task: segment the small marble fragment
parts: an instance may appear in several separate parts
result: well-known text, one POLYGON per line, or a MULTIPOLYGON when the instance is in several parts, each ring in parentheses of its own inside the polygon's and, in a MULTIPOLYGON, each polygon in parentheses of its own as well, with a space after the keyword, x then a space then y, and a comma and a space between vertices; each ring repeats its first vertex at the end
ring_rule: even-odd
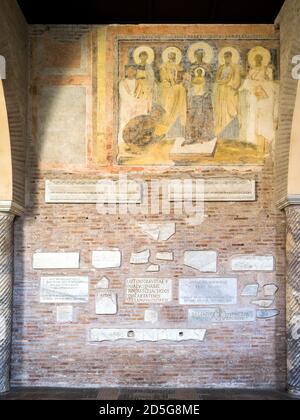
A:
POLYGON ((279 289, 275 284, 268 284, 270 285, 266 285, 263 287, 264 291, 264 295, 267 296, 275 296, 279 289))
POLYGON ((256 297, 258 293, 259 287, 259 285, 257 284, 250 284, 252 285, 247 285, 243 290, 241 296, 246 297, 256 297))
POLYGON ((174 253, 172 252, 159 252, 161 253, 157 253, 156 258, 157 260, 166 261, 174 261, 174 253))
POLYGON ((256 300, 251 303, 257 306, 259 306, 263 308, 268 308, 273 304, 273 300, 266 300, 260 299, 262 300, 256 300))
POLYGON ((276 309, 259 309, 261 310, 257 310, 257 318, 260 319, 269 319, 278 316, 280 313, 280 311, 276 309))
POLYGON ((138 253, 133 253, 131 256, 130 262, 131 264, 140 265, 149 263, 149 261, 151 254, 150 250, 146 250, 138 253))
POLYGON ((147 272, 159 272, 160 270, 160 266, 158 265, 153 265, 155 264, 151 265, 150 265, 147 270, 147 272))
POLYGON ((148 310, 145 311, 145 319, 144 317, 145 322, 155 324, 157 321, 158 323, 158 313, 157 311, 148 309, 148 310))
POLYGON ((110 281, 107 277, 103 277, 97 284, 96 288, 99 289, 109 289, 110 281))

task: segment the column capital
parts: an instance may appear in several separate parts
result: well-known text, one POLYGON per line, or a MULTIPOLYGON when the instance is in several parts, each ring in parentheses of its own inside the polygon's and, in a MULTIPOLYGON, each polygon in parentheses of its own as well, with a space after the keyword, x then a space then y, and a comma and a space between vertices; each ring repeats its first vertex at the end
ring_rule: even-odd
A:
POLYGON ((277 205, 281 211, 291 206, 300 206, 300 195, 290 195, 288 197, 277 202, 277 205))
POLYGON ((4 213, 11 214, 16 216, 20 216, 25 212, 25 208, 19 204, 13 201, 0 201, 0 213, 6 214, 4 213))

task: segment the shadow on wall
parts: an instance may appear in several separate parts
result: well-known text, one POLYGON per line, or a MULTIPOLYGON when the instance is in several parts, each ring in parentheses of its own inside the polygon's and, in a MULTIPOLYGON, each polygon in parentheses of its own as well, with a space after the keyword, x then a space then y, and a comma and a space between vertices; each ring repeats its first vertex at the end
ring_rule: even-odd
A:
MULTIPOLYGON (((32 259, 25 257, 27 249, 57 250, 57 239, 49 231, 49 220, 57 217, 56 209, 50 207, 41 217, 40 205, 44 203, 44 172, 40 170, 39 164, 43 163, 44 167, 64 169, 64 165, 83 168, 86 164, 87 148, 87 125, 86 114, 89 107, 88 96, 92 97, 92 62, 91 33, 88 27, 51 27, 32 27, 29 46, 29 79, 28 124, 26 162, 26 210, 24 215, 15 220, 15 261, 13 318, 12 369, 12 384, 21 386, 25 384, 34 386, 35 368, 34 360, 41 349, 40 344, 50 331, 46 331, 44 325, 36 319, 37 312, 36 307, 39 302, 40 273, 35 272, 32 268, 32 259), (35 222, 41 218, 40 222, 47 227, 47 244, 42 240, 43 231, 35 232, 35 222)), ((54 316, 52 306, 48 306, 45 313, 45 305, 41 307, 40 319, 54 316)))
POLYGON ((68 29, 55 26, 43 30, 31 44, 32 57, 31 64, 31 99, 30 108, 32 112, 32 125, 31 130, 32 144, 37 156, 38 161, 44 165, 51 165, 51 167, 64 168, 65 165, 85 168, 87 161, 87 137, 92 138, 92 85, 93 81, 92 74, 92 32, 89 28, 72 26, 68 29))

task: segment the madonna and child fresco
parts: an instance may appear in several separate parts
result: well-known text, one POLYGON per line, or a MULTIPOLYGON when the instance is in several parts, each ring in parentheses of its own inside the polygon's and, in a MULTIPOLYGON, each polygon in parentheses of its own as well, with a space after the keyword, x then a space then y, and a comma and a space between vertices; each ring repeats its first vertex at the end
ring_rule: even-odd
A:
POLYGON ((277 49, 250 45, 248 47, 228 46, 217 47, 216 43, 203 41, 169 45, 163 42, 145 43, 140 45, 128 41, 119 47, 119 64, 117 134, 118 138, 118 163, 127 165, 134 164, 143 165, 236 164, 262 164, 265 156, 270 152, 272 143, 275 138, 278 117, 277 113, 278 95, 277 49))

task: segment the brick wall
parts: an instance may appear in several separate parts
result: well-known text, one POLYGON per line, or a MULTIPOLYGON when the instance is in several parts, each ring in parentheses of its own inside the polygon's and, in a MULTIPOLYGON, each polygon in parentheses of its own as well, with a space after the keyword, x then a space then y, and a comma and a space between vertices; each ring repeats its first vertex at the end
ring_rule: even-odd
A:
MULTIPOLYGON (((36 126, 36 91, 47 85, 85 86, 88 112, 82 117, 87 123, 87 140, 92 131, 89 125, 93 117, 93 31, 85 27, 53 28, 54 40, 74 42, 69 58, 73 63, 61 74, 38 73, 47 56, 42 58, 39 51, 50 29, 38 26, 31 29, 31 116, 29 121, 31 137, 28 166, 29 180, 27 213, 17 221, 15 231, 15 274, 12 385, 51 386, 151 386, 284 387, 286 380, 285 320, 285 222, 282 213, 276 209, 274 195, 274 165, 271 156, 267 157, 263 167, 232 168, 228 167, 155 171, 155 177, 161 179, 177 176, 239 176, 257 181, 257 201, 252 203, 205 203, 205 222, 199 226, 189 226, 183 216, 99 216, 94 205, 61 205, 45 204, 45 179, 96 179, 99 174, 112 172, 112 168, 96 169, 79 164, 76 160, 63 169, 57 163, 51 168, 48 163, 42 162, 36 126), (174 284, 173 301, 166 305, 149 305, 159 312, 159 322, 154 328, 187 328, 187 306, 178 305, 178 278, 204 276, 183 265, 184 250, 216 250, 219 256, 217 277, 238 277, 239 301, 240 306, 249 306, 249 299, 241 297, 241 291, 246 285, 258 282, 261 286, 274 283, 280 288, 275 301, 281 315, 271 319, 239 324, 217 324, 208 326, 205 342, 171 343, 137 343, 124 342, 91 344, 88 339, 90 328, 151 328, 143 320, 148 305, 130 305, 125 303, 125 282, 127 278, 146 277, 145 266, 129 265, 130 253, 149 248, 154 255, 156 251, 175 251, 175 261, 161 265, 161 272, 153 277, 171 278, 174 284), (75 315, 73 324, 56 324, 56 305, 41 304, 39 296, 40 276, 53 275, 88 275, 90 280, 89 304, 74 305, 75 315), (37 251, 81 251, 80 270, 35 271, 32 265, 33 254, 37 251), (245 254, 274 255, 277 270, 273 273, 232 273, 230 263, 232 256, 245 254), (111 287, 119 296, 119 310, 116 316, 95 316, 95 289, 98 282, 104 275, 111 280, 111 287), (120 270, 92 270, 92 251, 100 247, 116 247, 122 250, 123 262, 120 270), (155 243, 142 233, 138 226, 141 221, 154 222, 175 220, 177 227, 177 233, 166 243, 155 243), (83 70, 77 51, 82 36, 88 36, 89 62, 83 70)), ((230 28, 239 35, 255 29, 248 27, 230 28)), ((56 66, 61 65, 62 57, 56 57, 56 66)), ((272 34, 273 28, 266 27, 265 31, 272 34)), ((148 181, 151 175, 141 175, 148 181)), ((220 28, 214 28, 219 34, 220 28)))

